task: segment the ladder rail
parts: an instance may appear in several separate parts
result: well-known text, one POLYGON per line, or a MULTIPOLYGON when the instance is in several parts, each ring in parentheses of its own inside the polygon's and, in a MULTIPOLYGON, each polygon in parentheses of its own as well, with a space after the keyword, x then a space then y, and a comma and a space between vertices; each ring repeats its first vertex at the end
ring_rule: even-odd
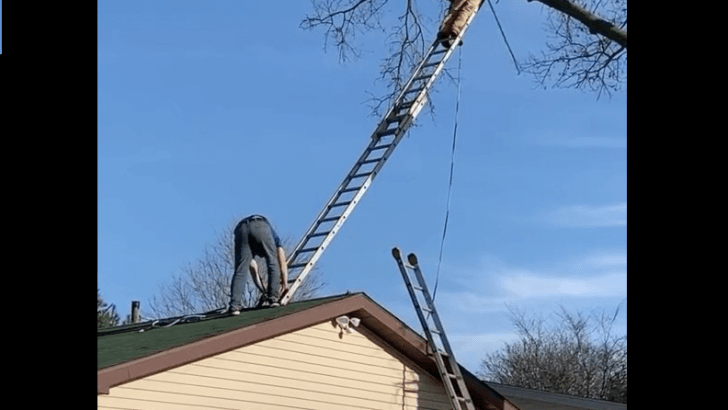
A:
MULTIPOLYGON (((447 59, 441 60, 427 83, 414 99, 406 114, 398 121, 390 121, 397 113, 398 109, 405 101, 406 93, 413 83, 415 78, 428 58, 424 58, 411 77, 393 105, 389 109, 383 120, 379 123, 372 134, 369 143, 352 168, 327 202, 307 231, 297 245, 287 262, 290 272, 305 245, 312 237, 321 224, 322 220, 328 215, 332 207, 348 187, 357 172, 376 148, 383 138, 381 134, 387 130, 390 124, 397 122, 395 136, 365 180, 357 190, 350 202, 339 216, 336 222, 319 245, 317 249, 305 263, 297 277, 286 291, 281 299, 281 305, 287 304, 292 298, 295 292, 315 264, 360 200, 403 137, 417 115, 426 102, 426 94, 432 86, 436 77, 441 71, 447 59)), ((436 42, 430 48, 427 55, 430 56, 440 43, 436 42)), ((448 50, 447 57, 453 50, 448 50)))
POLYGON ((456 410, 475 410, 475 408, 456 359, 451 348, 433 301, 430 295, 416 257, 413 253, 409 254, 407 264, 402 258, 400 250, 396 247, 392 249, 392 253, 397 263, 416 311, 440 374, 441 378, 450 397, 452 406, 456 410), (428 311, 433 319, 437 331, 430 328, 415 290, 423 294, 428 311), (416 288, 412 285, 407 268, 413 269, 420 287, 416 288), (446 352, 441 351, 436 343, 434 334, 438 335, 446 352))
MULTIPOLYGON (((405 134, 404 130, 395 137, 370 173, 359 187, 336 221, 304 266, 281 300, 281 305, 287 304, 306 276, 316 263, 353 210, 368 189, 374 179, 405 134)), ((366 160, 372 150, 366 149, 360 158, 325 206, 299 243, 287 262, 290 267, 300 255, 304 245, 314 236, 324 217, 328 215, 333 205, 350 183, 361 162, 366 160)), ((374 148, 377 142, 373 138, 368 148, 374 148)))
POLYGON ((440 338, 446 352, 452 357, 453 355, 451 347, 444 333, 444 328, 435 307, 434 302, 431 297, 424 278, 422 274, 418 263, 414 254, 410 254, 408 257, 408 261, 413 268, 414 271, 419 284, 422 289, 421 293, 422 293, 428 307, 431 311, 430 313, 432 319, 435 324, 436 328, 440 333, 440 338))
POLYGON ((415 310, 428 340, 428 346, 431 349, 436 346, 434 338, 429 330, 429 326, 423 312, 408 274, 406 270, 407 267, 401 257, 400 249, 396 248, 392 248, 392 253, 397 263, 409 294, 415 308, 415 310))
MULTIPOLYGON (((347 186, 351 179, 351 175, 358 169, 358 165, 366 160, 371 151, 379 141, 377 137, 381 132, 385 131, 390 122, 386 121, 397 111, 397 107, 402 105, 406 93, 412 84, 416 76, 421 70, 428 58, 423 58, 419 65, 400 92, 394 103, 388 110, 383 119, 377 126, 371 136, 371 140, 367 147, 355 163, 355 167, 351 169, 319 214, 297 245, 294 251, 300 249, 310 234, 314 232, 317 227, 317 222, 328 213, 329 207, 333 204, 344 187, 347 186)), ((422 90, 415 99, 407 114, 413 120, 417 115, 425 102, 421 97, 427 93, 426 90, 422 90)), ((439 43, 437 41, 430 46, 426 56, 430 56, 439 43)), ((406 131, 410 124, 405 122, 402 131, 406 131)), ((439 75, 440 69, 435 73, 439 75)), ((444 64, 438 64, 438 66, 444 66, 444 64)), ((449 50, 447 57, 452 50, 449 50)), ((442 60, 444 63, 447 59, 442 60)))
POLYGON ((450 48, 444 47, 442 39, 436 39, 431 45, 372 134, 369 142, 364 151, 293 250, 287 261, 289 275, 298 272, 294 280, 288 282, 289 286, 281 296, 280 304, 285 305, 289 302, 306 277, 311 271, 316 263, 368 189, 372 182, 406 133, 427 101, 428 94, 447 62, 477 13, 477 9, 469 18, 450 48), (356 192, 347 204, 338 202, 342 195, 351 192, 356 192), (336 222, 325 232, 317 232, 323 223, 336 222), (323 238, 316 247, 307 246, 313 238, 323 238), (343 211, 334 217, 329 216, 334 207, 339 208, 343 207, 343 211), (365 177, 362 184, 351 188, 352 180, 365 177), (361 174, 359 172, 362 166, 375 164, 371 170, 361 174), (369 156, 384 148, 384 153, 378 158, 370 159, 369 156), (381 143, 391 135, 395 136, 389 143, 381 143), (415 92, 414 98, 408 100, 408 94, 415 92), (426 75, 426 70, 433 68, 432 72, 426 75), (398 113, 404 109, 408 110, 403 114, 398 113), (395 128, 389 128, 393 123, 395 128), (309 256, 303 255, 312 252, 309 256))

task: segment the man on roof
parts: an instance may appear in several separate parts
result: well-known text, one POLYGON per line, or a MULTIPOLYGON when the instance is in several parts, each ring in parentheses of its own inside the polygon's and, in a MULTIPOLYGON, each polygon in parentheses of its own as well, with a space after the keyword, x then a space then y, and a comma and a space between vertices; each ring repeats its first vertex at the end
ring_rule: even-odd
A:
POLYGON ((288 273, 285 252, 278 236, 267 219, 263 216, 255 214, 242 219, 237 225, 234 230, 235 258, 235 271, 232 279, 231 290, 231 300, 229 306, 230 313, 238 315, 243 306, 242 299, 246 289, 248 271, 251 275, 254 281, 263 294, 259 306, 275 307, 280 306, 279 299, 281 293, 287 288, 288 273), (261 283, 255 256, 263 257, 266 261, 268 274, 267 286, 261 283))

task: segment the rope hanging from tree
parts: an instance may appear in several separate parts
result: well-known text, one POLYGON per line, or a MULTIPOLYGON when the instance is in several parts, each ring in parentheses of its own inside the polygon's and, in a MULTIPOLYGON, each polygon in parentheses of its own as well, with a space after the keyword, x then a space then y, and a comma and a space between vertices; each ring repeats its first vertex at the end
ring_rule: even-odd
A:
POLYGON ((461 78, 462 49, 461 46, 458 50, 457 88, 457 94, 455 112, 455 117, 452 143, 449 180, 448 189, 445 218, 441 240, 436 276, 432 299, 435 300, 436 295, 439 282, 439 276, 443 253, 445 237, 446 236, 450 210, 450 201, 453 183, 454 165, 454 161, 458 123, 458 118, 461 90, 460 84, 461 78))

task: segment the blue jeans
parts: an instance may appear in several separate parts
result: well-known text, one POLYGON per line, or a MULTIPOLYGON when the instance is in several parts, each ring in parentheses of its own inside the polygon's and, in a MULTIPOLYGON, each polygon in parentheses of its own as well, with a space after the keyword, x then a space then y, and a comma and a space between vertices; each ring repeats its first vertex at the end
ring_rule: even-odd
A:
POLYGON ((277 254, 276 235, 269 223, 263 219, 256 219, 250 220, 246 218, 237 225, 234 231, 235 241, 235 271, 232 279, 230 307, 237 310, 242 308, 242 298, 247 286, 247 279, 250 263, 254 256, 264 257, 266 261, 268 275, 267 282, 267 291, 266 300, 271 303, 278 301, 280 290, 280 276, 281 272, 277 254))

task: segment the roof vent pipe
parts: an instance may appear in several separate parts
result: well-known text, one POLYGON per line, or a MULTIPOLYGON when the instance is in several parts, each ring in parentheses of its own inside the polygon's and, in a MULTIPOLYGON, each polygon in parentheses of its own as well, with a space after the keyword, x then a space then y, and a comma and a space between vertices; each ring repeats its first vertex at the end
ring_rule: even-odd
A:
POLYGON ((138 301, 132 301, 131 312, 131 322, 134 323, 138 323, 140 320, 140 316, 139 312, 140 306, 140 302, 138 301))

